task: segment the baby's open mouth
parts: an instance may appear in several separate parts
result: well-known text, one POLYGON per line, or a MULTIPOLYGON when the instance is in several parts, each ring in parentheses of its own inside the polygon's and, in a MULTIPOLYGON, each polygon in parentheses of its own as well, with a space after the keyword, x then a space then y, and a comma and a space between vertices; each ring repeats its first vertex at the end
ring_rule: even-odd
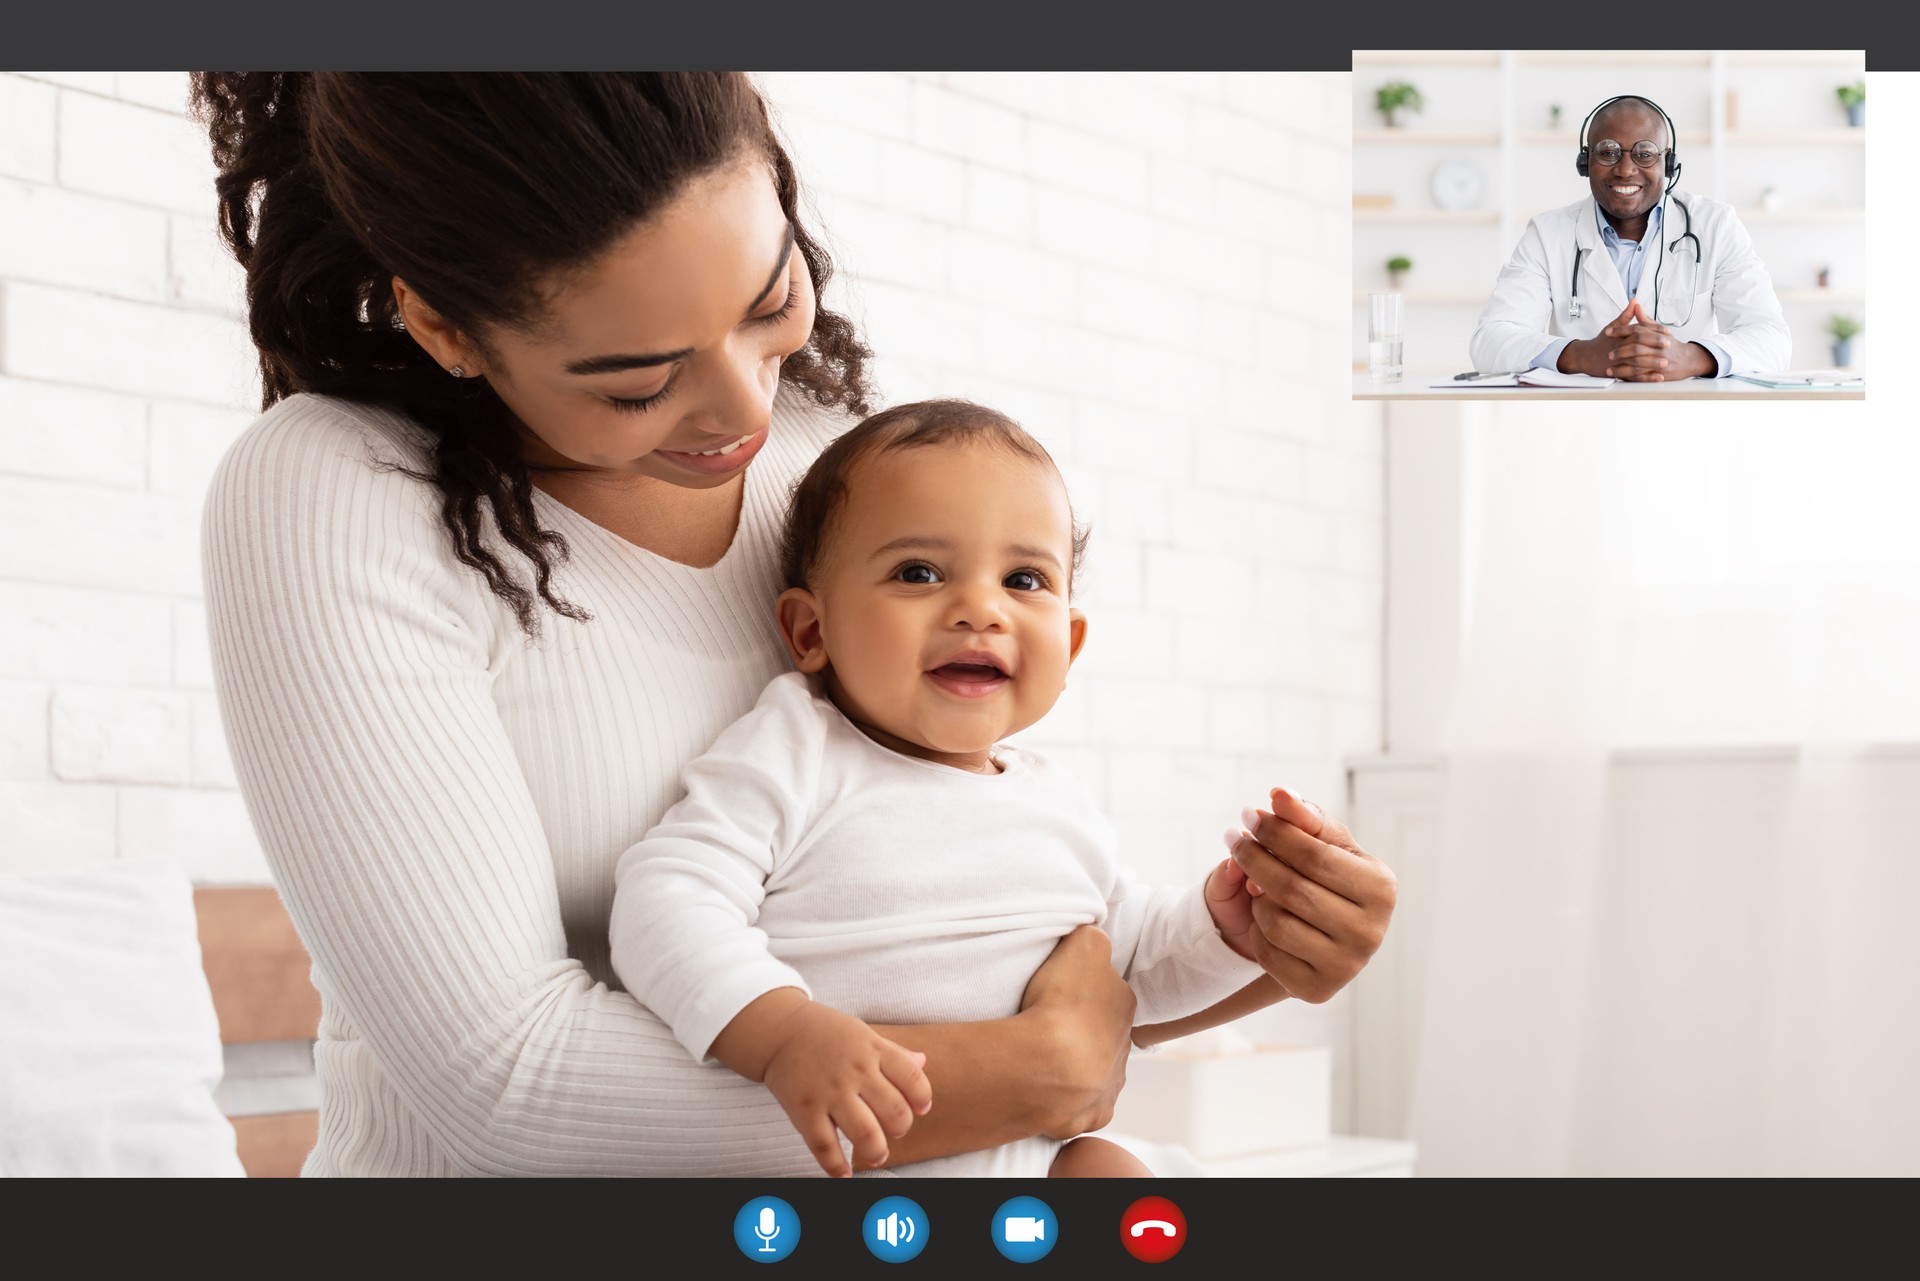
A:
POLYGON ((930 670, 926 674, 933 683, 949 694, 964 698, 978 698, 990 695, 1006 687, 1011 678, 997 661, 985 657, 959 661, 952 661, 930 670))
POLYGON ((987 680, 1006 677, 1006 673, 996 664, 987 663, 953 662, 933 670, 937 673, 948 675, 957 679, 976 680, 987 680))

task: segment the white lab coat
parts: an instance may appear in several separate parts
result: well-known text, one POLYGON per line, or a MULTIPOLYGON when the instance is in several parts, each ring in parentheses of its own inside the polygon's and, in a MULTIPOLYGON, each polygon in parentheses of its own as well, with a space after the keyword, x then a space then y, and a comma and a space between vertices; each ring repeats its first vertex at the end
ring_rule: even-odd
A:
MULTIPOLYGON (((1710 337, 1727 352, 1732 373, 1789 369, 1791 337, 1768 274, 1755 253, 1751 239, 1731 205, 1683 191, 1665 198, 1661 239, 1668 247, 1685 232, 1687 219, 1675 202, 1685 201, 1702 254, 1696 266, 1692 240, 1667 249, 1664 272, 1660 272, 1660 316, 1654 317, 1656 275, 1661 266, 1660 246, 1650 246, 1637 291, 1643 312, 1669 326, 1682 342, 1710 337)), ((1500 271, 1492 297, 1479 319, 1469 347, 1472 364, 1483 373, 1523 369, 1557 337, 1592 338, 1621 313, 1628 301, 1623 282, 1601 238, 1592 195, 1531 219, 1509 262, 1500 271), (1581 250, 1578 298, 1583 312, 1577 320, 1567 316, 1576 250, 1581 250)))

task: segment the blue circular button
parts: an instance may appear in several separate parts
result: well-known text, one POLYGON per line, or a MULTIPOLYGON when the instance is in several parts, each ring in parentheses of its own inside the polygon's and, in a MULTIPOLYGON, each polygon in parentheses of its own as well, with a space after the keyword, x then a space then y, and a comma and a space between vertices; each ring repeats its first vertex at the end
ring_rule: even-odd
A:
POLYGON ((736 1215, 733 1226, 734 1240, 744 1255, 757 1262, 770 1263, 786 1258, 797 1246, 801 1233, 799 1215, 789 1203, 777 1197, 764 1196, 748 1201, 736 1215))
POLYGON ((874 1256, 888 1262, 904 1262, 919 1256, 930 1236, 930 1226, 926 1213, 918 1203, 903 1196, 890 1196, 879 1201, 867 1212, 863 1225, 863 1236, 867 1247, 874 1256))
POLYGON ((1058 1220, 1049 1206, 1035 1197, 1021 1196, 1006 1201, 995 1212, 992 1223, 992 1235, 995 1246, 1003 1256, 1016 1262, 1031 1262, 1043 1258, 1053 1249, 1058 1237, 1058 1220))

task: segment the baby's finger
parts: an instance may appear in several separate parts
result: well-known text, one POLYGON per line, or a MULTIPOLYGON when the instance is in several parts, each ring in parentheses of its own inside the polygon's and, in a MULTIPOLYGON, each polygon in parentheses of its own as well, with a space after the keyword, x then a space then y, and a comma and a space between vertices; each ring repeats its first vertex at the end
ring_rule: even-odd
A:
MULTIPOLYGON (((889 1041, 889 1047, 882 1055, 881 1068, 888 1081, 898 1090, 913 1115, 924 1115, 930 1110, 932 1099, 931 1084, 924 1070, 926 1056, 922 1053, 909 1050, 889 1041)), ((890 1127, 890 1132, 897 1136, 904 1133, 911 1120, 911 1116, 897 1130, 890 1127)))
POLYGON ((914 1114, 903 1093, 889 1080, 882 1076, 868 1079, 860 1089, 859 1097, 867 1106, 888 1139, 896 1139, 904 1136, 912 1126, 914 1114))
MULTIPOLYGON (((1210 873, 1202 888, 1207 900, 1214 902, 1223 902, 1238 896, 1246 879, 1244 870, 1229 857, 1216 866, 1210 873)), ((1243 834, 1237 827, 1229 830, 1227 844, 1229 851, 1243 834)))
POLYGON ((852 1171, 849 1167, 837 1132, 831 1119, 823 1114, 817 1114, 803 1122, 796 1120, 796 1127, 823 1171, 831 1177, 851 1177, 852 1171))
POLYGON ((864 1168, 883 1166, 888 1159, 889 1147, 884 1129, 864 1100, 856 1095, 849 1095, 830 1109, 830 1115, 835 1125, 852 1145, 855 1161, 864 1168))

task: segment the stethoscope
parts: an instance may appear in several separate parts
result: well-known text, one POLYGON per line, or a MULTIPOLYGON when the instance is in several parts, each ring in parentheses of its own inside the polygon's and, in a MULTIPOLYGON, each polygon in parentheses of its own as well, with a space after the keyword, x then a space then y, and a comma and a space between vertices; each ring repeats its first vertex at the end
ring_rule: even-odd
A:
MULTIPOLYGON (((1668 199, 1681 208, 1684 221, 1684 233, 1670 242, 1662 241, 1660 248, 1660 260, 1656 267, 1654 310, 1654 318, 1657 323, 1683 328, 1690 323, 1693 306, 1692 291, 1688 292, 1687 316, 1677 321, 1662 320, 1660 312, 1662 273, 1667 252, 1690 240, 1694 243, 1696 274, 1702 261, 1702 246, 1698 236, 1692 231, 1690 210, 1686 204, 1675 195, 1669 194, 1668 199)), ((1581 262, 1588 249, 1576 248, 1571 277, 1571 291, 1567 309, 1568 320, 1577 320, 1583 315, 1583 307, 1578 298, 1578 285, 1581 262)))

